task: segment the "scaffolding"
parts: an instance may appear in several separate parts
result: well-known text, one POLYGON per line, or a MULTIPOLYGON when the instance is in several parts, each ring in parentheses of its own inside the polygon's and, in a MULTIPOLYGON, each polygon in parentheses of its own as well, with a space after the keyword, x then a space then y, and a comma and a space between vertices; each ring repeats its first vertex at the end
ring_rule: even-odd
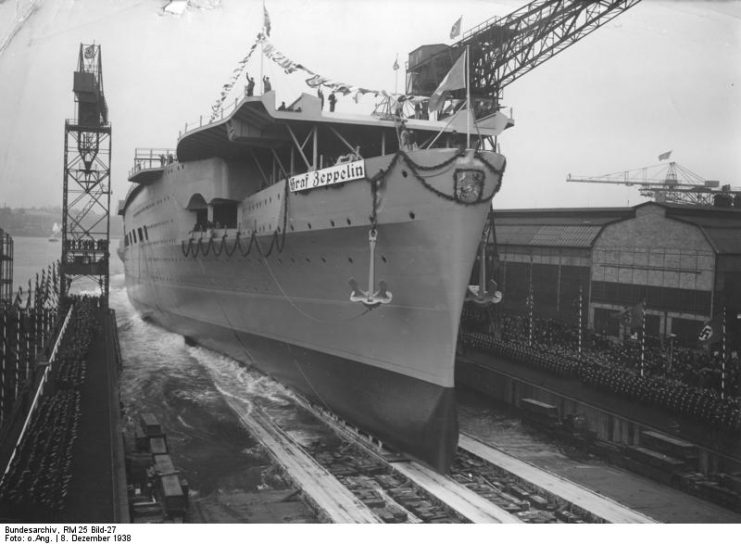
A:
POLYGON ((77 118, 65 122, 65 141, 64 166, 61 283, 62 295, 70 294, 73 282, 79 279, 88 278, 96 282, 103 300, 107 306, 109 287, 110 195, 111 129, 103 87, 101 47, 94 44, 80 44, 78 66, 74 74, 73 89, 77 106, 77 118))

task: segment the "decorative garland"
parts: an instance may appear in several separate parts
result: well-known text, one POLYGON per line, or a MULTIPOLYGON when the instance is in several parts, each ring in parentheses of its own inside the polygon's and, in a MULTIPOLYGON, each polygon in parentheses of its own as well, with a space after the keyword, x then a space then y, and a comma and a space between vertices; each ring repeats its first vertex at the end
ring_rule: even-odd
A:
POLYGON ((262 34, 258 34, 256 41, 252 45, 247 55, 243 59, 238 62, 238 67, 233 70, 232 78, 230 82, 222 86, 222 90, 219 97, 212 107, 210 122, 212 122, 216 120, 226 98, 238 80, 245 68, 247 63, 254 52, 257 46, 261 41, 262 34))
POLYGON ((246 56, 238 62, 237 66, 233 71, 231 80, 222 86, 222 90, 219 97, 211 108, 210 123, 217 119, 227 97, 234 87, 241 76, 245 71, 246 66, 258 45, 261 45, 264 56, 271 60, 283 69, 286 74, 290 74, 300 70, 309 75, 305 82, 309 87, 314 88, 322 86, 344 95, 353 94, 353 100, 357 103, 360 96, 368 94, 376 97, 381 96, 385 98, 395 98, 399 100, 420 100, 428 98, 388 92, 384 90, 376 90, 364 88, 328 78, 320 75, 301 64, 293 61, 275 47, 265 34, 259 33, 250 48, 246 56))
POLYGON ((320 75, 300 63, 295 62, 282 53, 269 41, 265 35, 258 35, 258 40, 262 42, 264 55, 282 68, 288 74, 300 70, 311 76, 304 81, 309 87, 314 88, 322 86, 344 95, 353 94, 353 100, 357 103, 360 96, 369 94, 375 97, 382 96, 387 98, 392 97, 404 97, 404 100, 418 100, 428 97, 419 97, 411 95, 404 95, 396 93, 390 93, 384 90, 376 90, 364 88, 328 78, 320 75))
MULTIPOLYGON (((418 170, 426 170, 428 171, 443 168, 465 154, 465 149, 460 149, 456 155, 438 165, 429 167, 417 164, 403 151, 399 150, 398 152, 402 157, 416 178, 429 190, 441 198, 461 204, 466 206, 477 205, 487 201, 491 201, 499 190, 500 184, 497 185, 490 195, 484 196, 480 196, 477 200, 470 202, 464 202, 456 198, 455 194, 451 195, 443 192, 432 186, 419 174, 418 170)), ((496 175, 502 177, 506 166, 506 161, 501 170, 495 168, 483 158, 477 150, 473 155, 480 160, 496 175)))
POLYGON ((218 258, 224 251, 229 258, 239 249, 240 254, 244 257, 249 256, 254 246, 261 256, 266 258, 270 256, 275 249, 282 253, 285 243, 285 230, 279 235, 281 228, 273 232, 269 248, 265 252, 258 241, 256 233, 253 231, 245 250, 242 245, 242 237, 238 231, 235 237, 235 240, 230 249, 227 243, 227 236, 226 232, 221 238, 220 242, 214 244, 214 237, 210 237, 204 247, 200 238, 196 244, 194 239, 189 239, 187 244, 182 240, 181 247, 182 254, 186 257, 193 256, 194 258, 200 255, 206 257, 212 254, 218 258))
MULTIPOLYGON (((445 193, 432 186, 419 174, 418 170, 425 171, 439 170, 448 166, 467 153, 464 149, 459 149, 453 156, 436 165, 428 166, 415 163, 404 151, 398 150, 386 168, 382 168, 375 174, 366 180, 370 182, 372 205, 371 213, 369 217, 372 228, 376 229, 377 221, 377 206, 379 185, 396 165, 397 161, 401 158, 424 187, 440 198, 467 206, 476 205, 491 200, 501 188, 501 178, 506 167, 506 160, 501 169, 496 168, 483 158, 482 154, 477 151, 473 155, 483 162, 488 169, 495 175, 500 176, 500 182, 489 196, 480 196, 477 200, 470 202, 462 202, 453 195, 445 193)), ((242 257, 248 257, 254 245, 260 255, 268 258, 276 247, 281 253, 285 245, 287 219, 288 189, 288 182, 286 178, 284 192, 283 229, 279 228, 274 232, 268 250, 264 252, 257 239, 256 232, 252 232, 246 250, 242 247, 240 231, 236 235, 235 240, 230 250, 227 244, 227 233, 223 234, 220 243, 215 244, 213 235, 209 237, 207 244, 203 247, 200 238, 196 244, 193 238, 181 242, 181 252, 186 257, 193 255, 194 259, 200 255, 206 257, 211 254, 218 257, 226 251, 227 256, 231 257, 238 248, 242 257)), ((327 189, 341 187, 339 185, 320 188, 327 189)), ((308 191, 300 194, 307 194, 314 191, 308 191)))

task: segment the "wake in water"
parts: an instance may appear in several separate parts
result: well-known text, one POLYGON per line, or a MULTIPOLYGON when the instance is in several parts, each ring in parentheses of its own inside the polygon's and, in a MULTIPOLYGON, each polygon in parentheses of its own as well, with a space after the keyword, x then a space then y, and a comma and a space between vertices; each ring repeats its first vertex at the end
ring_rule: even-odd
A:
POLYGON ((287 404, 290 393, 284 387, 256 371, 244 367, 232 359, 200 347, 187 346, 182 337, 141 318, 130 303, 126 294, 123 273, 111 277, 110 305, 116 312, 124 367, 121 378, 121 397, 124 404, 126 425, 130 431, 139 413, 152 412, 159 418, 167 435, 169 448, 175 464, 180 467, 195 492, 202 495, 225 489, 253 490, 263 485, 258 467, 265 465, 265 457, 258 454, 261 449, 242 425, 238 415, 248 413, 256 406, 276 409, 287 404))

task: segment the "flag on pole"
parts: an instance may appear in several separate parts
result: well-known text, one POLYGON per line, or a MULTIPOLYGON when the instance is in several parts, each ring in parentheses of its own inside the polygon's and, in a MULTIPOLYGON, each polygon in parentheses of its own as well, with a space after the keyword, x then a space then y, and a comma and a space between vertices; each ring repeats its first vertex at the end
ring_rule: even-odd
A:
POLYGON ((667 160, 670 158, 672 150, 663 153, 658 156, 658 160, 660 161, 663 160, 667 160))
POLYGON ((465 75, 466 69, 466 51, 464 51, 456 61, 449 72, 446 75, 438 87, 430 97, 428 107, 428 111, 437 111, 441 106, 445 96, 448 92, 454 90, 466 88, 466 79, 465 75))
POLYGON ((709 345, 721 340, 723 324, 723 314, 717 314, 710 320, 704 324, 698 336, 698 341, 706 345, 709 345))
POLYGON ((271 27, 271 23, 269 15, 264 3, 263 2, 264 16, 264 21, 263 26, 265 31, 265 35, 269 37, 270 35, 271 27))
POLYGON ((459 35, 460 35, 461 29, 462 19, 462 15, 452 26, 450 32, 450 39, 453 39, 459 35))
POLYGON ((399 69, 398 56, 397 57, 393 65, 393 70, 395 71, 399 69))

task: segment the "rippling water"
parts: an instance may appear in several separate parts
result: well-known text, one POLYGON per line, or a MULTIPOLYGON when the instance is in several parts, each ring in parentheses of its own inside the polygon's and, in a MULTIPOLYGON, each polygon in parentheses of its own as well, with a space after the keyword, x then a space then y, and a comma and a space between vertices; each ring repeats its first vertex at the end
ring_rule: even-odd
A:
POLYGON ((168 444, 174 461, 189 481, 192 490, 197 494, 203 495, 224 489, 255 490, 261 483, 258 467, 262 461, 254 455, 255 442, 242 425, 238 415, 250 412, 254 403, 280 402, 287 393, 280 385, 226 357, 203 348, 186 345, 182 337, 141 319, 127 299, 122 273, 111 279, 110 306, 115 309, 124 364, 121 380, 121 397, 124 403, 128 425, 141 412, 148 411, 156 415, 167 432, 168 444))

